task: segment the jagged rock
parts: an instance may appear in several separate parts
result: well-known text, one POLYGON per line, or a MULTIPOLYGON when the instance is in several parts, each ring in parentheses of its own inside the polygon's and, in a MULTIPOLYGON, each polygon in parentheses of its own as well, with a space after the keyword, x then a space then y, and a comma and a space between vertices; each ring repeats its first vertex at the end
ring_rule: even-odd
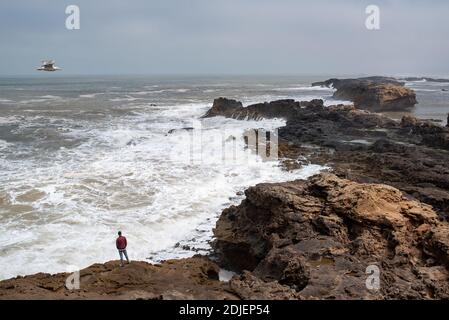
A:
POLYGON ((301 298, 300 294, 291 288, 283 285, 276 281, 264 281, 249 272, 245 271, 239 276, 234 276, 230 282, 231 291, 244 300, 297 300, 301 298))
POLYGON ((239 101, 234 100, 220 97, 214 100, 212 108, 208 110, 206 114, 202 117, 212 117, 217 116, 232 117, 232 113, 233 114, 237 111, 242 109, 243 107, 242 103, 239 101))
MULTIPOLYGON (((284 167, 289 170, 298 168, 304 163, 315 163, 331 166, 336 174, 342 177, 361 182, 383 183, 391 185, 432 206, 444 217, 449 217, 449 169, 446 165, 449 161, 449 128, 407 116, 399 123, 385 116, 343 105, 324 107, 321 101, 313 101, 309 103, 289 101, 284 109, 274 107, 278 103, 256 104, 251 108, 257 114, 266 117, 286 117, 287 125, 279 130, 279 154, 283 161, 284 167), (271 112, 266 112, 264 108, 272 108, 271 112), (288 109, 293 112, 280 113, 288 109)), ((249 115, 240 104, 234 101, 230 104, 239 106, 238 113, 235 109, 224 116, 234 117, 239 114, 249 115)), ((221 97, 219 106, 227 100, 221 97)))
POLYGON ((166 133, 168 134, 172 134, 178 131, 191 131, 195 129, 192 127, 183 127, 185 128, 175 129, 171 129, 166 133))
POLYGON ((291 99, 280 100, 251 105, 244 108, 241 102, 224 98, 219 98, 214 100, 213 106, 207 112, 203 117, 223 116, 228 118, 232 118, 240 120, 259 120, 263 118, 281 118, 288 119, 294 117, 301 107, 315 107, 313 106, 322 107, 323 105, 323 100, 318 99, 310 101, 297 102, 291 99))
POLYGON ((368 78, 350 79, 330 79, 326 81, 313 83, 312 86, 323 86, 332 87, 336 89, 333 97, 340 99, 348 100, 352 101, 357 108, 370 110, 378 112, 396 110, 403 110, 412 108, 417 103, 416 99, 416 95, 414 91, 404 87, 402 83, 392 78, 378 77, 366 77, 368 78))
POLYGON ((305 157, 310 162, 319 164, 330 165, 336 174, 342 177, 361 182, 383 183, 391 185, 432 206, 444 217, 449 217, 449 169, 446 164, 449 160, 449 128, 407 116, 399 123, 384 116, 357 109, 350 106, 333 106, 326 108, 302 108, 293 119, 287 120, 287 125, 279 130, 281 144, 279 148, 281 155, 291 158, 305 157))
POLYGON ((260 279, 273 282, 295 289, 305 299, 325 298, 332 299, 368 299, 409 298, 418 299, 449 298, 448 267, 449 247, 448 224, 440 221, 431 207, 407 198, 398 190, 387 185, 361 184, 340 178, 331 174, 321 174, 308 180, 273 184, 261 184, 246 191, 247 198, 239 205, 224 210, 214 230, 216 241, 214 245, 224 265, 237 271, 248 270, 260 279), (366 287, 367 267, 375 264, 380 270, 380 288, 377 292, 366 287))
POLYGON ((407 133, 415 135, 420 136, 422 140, 421 143, 429 146, 449 150, 449 130, 447 130, 447 126, 443 127, 435 124, 430 121, 422 120, 415 118, 411 116, 403 116, 401 123, 401 127, 405 129, 407 133))

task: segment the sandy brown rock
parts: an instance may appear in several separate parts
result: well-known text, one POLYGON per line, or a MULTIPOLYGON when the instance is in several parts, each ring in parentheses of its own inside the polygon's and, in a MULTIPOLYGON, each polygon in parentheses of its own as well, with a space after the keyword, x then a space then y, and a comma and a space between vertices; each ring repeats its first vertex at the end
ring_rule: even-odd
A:
POLYGON ((239 206, 226 209, 217 223, 215 231, 216 240, 215 247, 221 255, 223 264, 238 271, 247 270, 254 276, 268 282, 276 281, 295 290, 305 299, 402 299, 420 299, 449 298, 449 276, 447 260, 449 256, 448 224, 439 221, 438 216, 429 206, 408 198, 400 191, 390 186, 374 184, 360 184, 329 174, 323 174, 306 181, 298 181, 274 184, 261 184, 246 191, 247 198, 239 206), (376 265, 380 270, 380 291, 370 290, 366 287, 367 269, 371 265, 376 265))
POLYGON ((65 285, 69 274, 63 273, 52 275, 42 273, 3 281, 0 282, 0 299, 129 299, 133 300, 138 299, 183 299, 187 300, 196 299, 238 299, 237 295, 230 293, 229 284, 218 280, 219 267, 207 258, 203 257, 196 257, 188 259, 169 260, 159 265, 152 265, 148 263, 135 261, 121 268, 118 261, 109 262, 102 264, 96 264, 80 271, 80 290, 68 290, 65 285))
POLYGON ((340 99, 348 100, 352 101, 357 108, 370 110, 378 112, 396 110, 394 111, 410 109, 417 104, 416 95, 413 89, 405 88, 402 83, 391 78, 381 77, 365 77, 367 78, 349 79, 330 79, 326 81, 314 83, 315 86, 331 86, 336 89, 333 97, 340 99))
POLYGON ((381 183, 391 185, 424 202, 433 206, 442 217, 449 217, 449 167, 445 164, 449 163, 449 127, 441 126, 409 116, 403 118, 401 123, 380 115, 342 105, 325 108, 304 108, 293 118, 287 121, 287 125, 278 131, 281 142, 280 155, 288 157, 290 162, 295 158, 299 164, 309 162, 331 166, 336 175, 360 182, 381 183))
POLYGON ((301 299, 301 295, 295 290, 287 286, 281 284, 277 281, 265 281, 246 271, 239 276, 233 277, 230 282, 230 286, 233 293, 239 296, 243 300, 297 300, 301 299))

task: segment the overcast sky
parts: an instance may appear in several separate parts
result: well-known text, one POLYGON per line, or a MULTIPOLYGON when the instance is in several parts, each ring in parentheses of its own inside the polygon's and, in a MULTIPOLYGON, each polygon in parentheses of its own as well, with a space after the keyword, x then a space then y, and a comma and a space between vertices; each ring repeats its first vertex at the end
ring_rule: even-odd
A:
POLYGON ((97 0, 0 0, 0 75, 32 74, 42 59, 55 59, 65 74, 297 74, 334 74, 449 75, 449 0, 349 0, 345 1, 325 0, 97 0), (370 31, 365 28, 365 7, 370 4, 377 4, 381 10, 381 30, 370 31), (67 30, 65 8, 72 4, 78 5, 81 12, 81 30, 67 30))

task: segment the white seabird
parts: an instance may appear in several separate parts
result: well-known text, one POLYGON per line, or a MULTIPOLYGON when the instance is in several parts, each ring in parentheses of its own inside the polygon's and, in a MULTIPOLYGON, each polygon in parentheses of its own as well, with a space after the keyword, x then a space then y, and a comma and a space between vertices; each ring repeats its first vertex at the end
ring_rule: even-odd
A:
POLYGON ((50 72, 62 70, 61 68, 55 66, 55 61, 53 60, 43 60, 42 63, 41 67, 40 67, 36 70, 41 71, 46 71, 50 72))

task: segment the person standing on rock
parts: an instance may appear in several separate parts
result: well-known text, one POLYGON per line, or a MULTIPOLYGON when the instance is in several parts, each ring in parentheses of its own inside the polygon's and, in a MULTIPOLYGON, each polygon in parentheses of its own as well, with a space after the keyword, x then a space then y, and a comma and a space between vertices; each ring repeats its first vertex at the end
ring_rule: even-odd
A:
POLYGON ((116 246, 118 250, 120 258, 120 266, 123 267, 123 255, 125 256, 128 264, 130 263, 127 253, 126 246, 127 248, 127 241, 126 237, 122 236, 122 232, 120 231, 118 231, 118 237, 116 240, 116 246))

